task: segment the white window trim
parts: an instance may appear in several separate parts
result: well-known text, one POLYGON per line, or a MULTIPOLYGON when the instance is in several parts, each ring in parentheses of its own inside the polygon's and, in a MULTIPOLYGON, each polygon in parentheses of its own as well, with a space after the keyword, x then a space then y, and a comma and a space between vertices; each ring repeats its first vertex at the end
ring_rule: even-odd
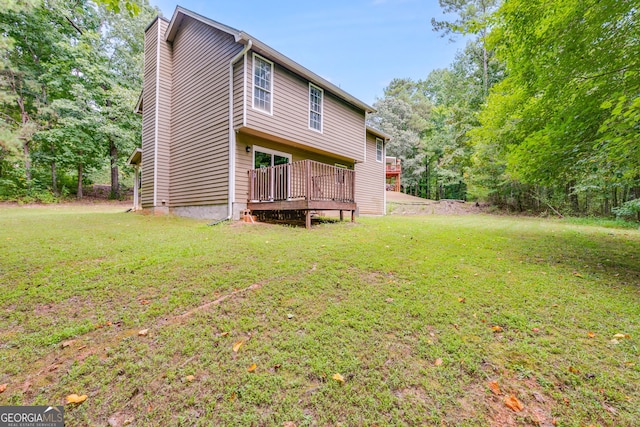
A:
POLYGON ((376 138, 376 161, 380 163, 383 163, 384 157, 384 143, 382 139, 378 138, 376 138), (378 144, 382 145, 381 146, 381 150, 380 150, 382 159, 378 160, 378 144))
POLYGON ((324 111, 324 90, 320 87, 309 82, 309 94, 308 117, 308 128, 314 132, 323 133, 324 111), (320 110, 320 130, 311 127, 311 91, 312 87, 320 91, 321 95, 320 110))
POLYGON ((275 67, 273 62, 261 56, 254 52, 252 59, 252 73, 251 77, 252 87, 251 85, 252 91, 251 95, 252 97, 252 109, 269 115, 273 115, 274 93, 274 83, 275 67), (270 92, 271 96, 270 109, 269 111, 259 108, 255 106, 255 80, 256 62, 256 58, 260 58, 261 60, 266 62, 270 64, 271 68, 270 78, 270 85, 271 89, 270 92))
MULTIPOLYGON (((252 168, 250 169, 255 169, 255 152, 258 151, 268 154, 272 155, 277 155, 283 157, 285 157, 289 159, 289 164, 293 163, 292 162, 292 155, 289 153, 281 152, 276 150, 270 149, 255 145, 253 145, 252 150, 252 168)), ((272 159, 272 164, 273 162, 273 157, 272 159)))

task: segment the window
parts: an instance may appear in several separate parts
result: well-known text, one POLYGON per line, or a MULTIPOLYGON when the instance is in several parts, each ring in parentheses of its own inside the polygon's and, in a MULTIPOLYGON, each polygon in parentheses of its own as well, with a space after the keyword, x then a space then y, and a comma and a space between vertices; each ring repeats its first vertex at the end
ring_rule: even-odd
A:
POLYGON ((322 125, 323 103, 323 90, 320 88, 310 83, 309 86, 309 128, 318 132, 322 132, 322 125))
POLYGON ((383 160, 383 142, 380 138, 376 138, 376 161, 378 162, 382 162, 383 160))
POLYGON ((272 114, 273 81, 273 63, 255 54, 254 53, 253 60, 254 90, 253 91, 253 108, 272 114))

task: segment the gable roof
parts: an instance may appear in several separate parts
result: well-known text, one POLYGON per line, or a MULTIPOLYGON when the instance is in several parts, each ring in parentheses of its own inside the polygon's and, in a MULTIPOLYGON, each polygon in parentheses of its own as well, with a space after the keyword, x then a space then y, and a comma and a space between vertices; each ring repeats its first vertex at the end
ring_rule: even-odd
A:
POLYGON ((316 74, 247 33, 233 28, 203 16, 177 5, 164 37, 169 42, 173 42, 181 23, 185 17, 189 17, 233 36, 236 42, 246 44, 251 40, 252 42, 252 50, 265 56, 288 69, 303 77, 316 85, 332 93, 347 102, 367 112, 375 112, 374 108, 356 98, 330 82, 316 74))

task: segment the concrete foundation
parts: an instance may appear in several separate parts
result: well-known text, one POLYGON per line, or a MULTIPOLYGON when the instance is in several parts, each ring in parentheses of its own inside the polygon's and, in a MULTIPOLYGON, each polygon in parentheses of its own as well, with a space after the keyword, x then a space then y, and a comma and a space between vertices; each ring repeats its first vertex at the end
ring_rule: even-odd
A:
POLYGON ((226 204, 222 205, 196 206, 172 207, 170 210, 171 214, 178 216, 201 219, 208 219, 217 220, 226 218, 228 214, 228 208, 226 204))

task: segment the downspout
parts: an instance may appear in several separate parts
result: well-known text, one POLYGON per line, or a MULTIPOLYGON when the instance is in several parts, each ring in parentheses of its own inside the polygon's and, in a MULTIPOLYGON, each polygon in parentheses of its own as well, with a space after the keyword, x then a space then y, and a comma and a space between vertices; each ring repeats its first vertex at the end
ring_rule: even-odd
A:
MULTIPOLYGON (((233 94, 234 90, 233 83, 233 65, 251 49, 253 40, 249 39, 246 46, 233 58, 231 60, 229 64, 229 148, 229 177, 228 200, 228 215, 227 219, 231 219, 233 216, 233 204, 235 200, 235 158, 236 142, 235 131, 233 125, 233 94)), ((242 76, 246 82, 247 75, 242 76)), ((246 99, 242 101, 246 103, 246 99)))
POLYGON ((159 119, 159 95, 160 85, 159 81, 160 77, 160 57, 161 29, 160 31, 161 24, 160 19, 157 17, 156 62, 156 69, 155 113, 154 146, 153 186, 153 203, 154 211, 157 206, 158 168, 158 143, 159 133, 158 129, 159 125, 158 121, 159 119))

